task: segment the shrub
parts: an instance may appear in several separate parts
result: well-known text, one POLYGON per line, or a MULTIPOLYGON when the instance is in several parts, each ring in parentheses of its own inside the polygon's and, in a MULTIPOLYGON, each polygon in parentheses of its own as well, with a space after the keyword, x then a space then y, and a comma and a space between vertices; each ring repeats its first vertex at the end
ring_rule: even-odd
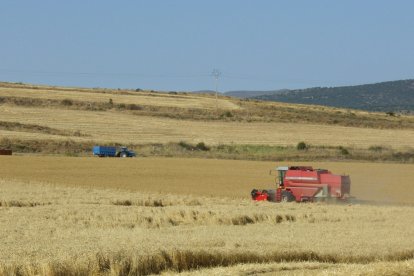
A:
POLYGON ((229 118, 233 117, 233 115, 230 111, 226 111, 226 112, 222 114, 222 117, 226 117, 229 118))
POLYGON ((68 106, 72 106, 73 105, 73 101, 69 99, 63 99, 61 102, 62 105, 68 106))
POLYGON ((113 105, 113 99, 111 97, 109 100, 109 104, 112 105, 113 105))
POLYGON ((130 200, 118 200, 112 203, 115 205, 124 206, 130 206, 132 205, 132 201, 130 200))
POLYGON ((140 110, 144 109, 140 106, 135 104, 131 104, 127 105, 127 108, 130 110, 140 110))
POLYGON ((307 150, 309 148, 309 144, 308 146, 305 142, 301 141, 303 142, 299 142, 296 147, 298 151, 299 150, 307 150))
POLYGON ((180 141, 178 144, 179 146, 186 150, 194 150, 194 147, 190 144, 183 141, 180 141))
POLYGON ((205 151, 209 151, 210 149, 210 148, 206 146, 204 142, 199 142, 196 146, 195 148, 198 150, 205 151))
POLYGON ((134 90, 137 92, 139 92, 143 90, 139 88, 138 88, 134 90))
POLYGON ((341 146, 338 148, 340 149, 340 153, 343 155, 349 155, 349 153, 348 149, 345 148, 341 146))
POLYGON ((384 148, 381 146, 370 146, 368 149, 368 150, 376 152, 381 152, 384 148))

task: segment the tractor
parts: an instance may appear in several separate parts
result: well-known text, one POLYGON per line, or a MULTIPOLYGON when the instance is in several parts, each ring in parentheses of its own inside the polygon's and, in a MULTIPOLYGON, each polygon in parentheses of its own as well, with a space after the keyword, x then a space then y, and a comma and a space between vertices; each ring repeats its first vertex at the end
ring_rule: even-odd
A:
POLYGON ((92 151, 94 156, 105 157, 135 157, 136 155, 135 151, 130 150, 126 147, 120 147, 120 149, 117 149, 117 147, 105 146, 94 146, 92 151))

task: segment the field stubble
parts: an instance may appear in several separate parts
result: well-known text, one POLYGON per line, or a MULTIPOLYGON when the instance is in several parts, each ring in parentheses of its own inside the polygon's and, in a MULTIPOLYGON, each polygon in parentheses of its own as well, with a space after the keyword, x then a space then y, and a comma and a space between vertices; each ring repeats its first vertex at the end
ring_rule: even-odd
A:
MULTIPOLYGON (((1 121, 5 122, 37 125, 70 133, 82 133, 84 136, 72 136, 72 140, 80 142, 93 141, 100 143, 123 143, 130 144, 163 143, 185 141, 193 143, 204 142, 209 145, 228 144, 243 144, 293 146, 302 141, 318 146, 347 146, 359 148, 367 148, 373 145, 378 145, 400 149, 414 148, 414 131, 407 129, 375 129, 329 125, 321 125, 305 123, 250 122, 252 123, 239 122, 182 120, 125 114, 111 111, 99 112, 72 110, 48 109, 46 113, 44 108, 31 108, 0 105, 1 121)), ((44 133, 0 129, 0 135, 11 139, 42 140, 58 140, 62 141, 69 140, 67 136, 44 133)))
POLYGON ((338 174, 347 174, 351 176, 352 186, 352 195, 361 200, 401 203, 414 203, 414 194, 410 192, 414 181, 414 164, 339 162, 276 162, 182 158, 140 158, 128 159, 81 157, 16 156, 0 156, 0 174, 2 178, 19 179, 25 181, 35 181, 55 183, 72 186, 93 188, 97 187, 127 189, 133 191, 155 192, 179 194, 189 194, 205 196, 221 196, 237 198, 247 198, 252 188, 267 188, 274 187, 274 175, 269 175, 269 171, 279 165, 308 165, 318 168, 324 168, 338 174))

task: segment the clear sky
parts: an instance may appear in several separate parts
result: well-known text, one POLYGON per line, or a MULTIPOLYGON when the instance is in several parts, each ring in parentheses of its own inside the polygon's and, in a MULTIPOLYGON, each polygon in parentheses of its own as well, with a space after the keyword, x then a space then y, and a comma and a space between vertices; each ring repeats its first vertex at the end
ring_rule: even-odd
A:
POLYGON ((224 91, 243 89, 262 90, 357 84, 410 78, 414 78, 414 0, 364 0, 323 1, 231 0, 194 0, 100 1, 72 0, 68 1, 44 0, 0 0, 0 81, 22 82, 71 86, 156 89, 170 91, 214 89, 214 82, 210 74, 215 67, 222 72, 218 90, 224 91))

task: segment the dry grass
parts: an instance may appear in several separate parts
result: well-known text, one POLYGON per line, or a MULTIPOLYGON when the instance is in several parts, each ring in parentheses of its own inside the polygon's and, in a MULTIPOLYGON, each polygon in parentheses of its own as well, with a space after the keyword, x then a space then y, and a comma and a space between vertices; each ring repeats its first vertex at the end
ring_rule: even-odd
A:
MULTIPOLYGON (((57 89, 46 89, 42 86, 37 89, 28 88, 4 87, 0 87, 0 95, 4 97, 33 98, 31 99, 71 100, 85 102, 93 102, 108 103, 111 98, 114 104, 131 104, 142 105, 176 107, 203 109, 216 109, 216 102, 215 98, 201 95, 193 94, 186 95, 182 94, 178 95, 173 94, 150 92, 133 92, 110 90, 104 89, 100 90, 96 89, 63 90, 57 89)), ((226 99, 218 99, 218 107, 221 109, 231 110, 238 109, 239 106, 226 99)))
POLYGON ((221 267, 217 268, 203 269, 189 272, 177 273, 170 271, 161 274, 164 275, 178 275, 183 276, 190 275, 199 276, 203 275, 218 276, 225 276, 238 275, 242 276, 255 275, 267 276, 274 275, 342 275, 362 275, 366 276, 389 275, 414 275, 414 260, 406 260, 408 261, 386 262, 374 262, 366 264, 338 264, 315 262, 300 262, 278 263, 265 263, 243 264, 225 268, 221 267))
MULTIPOLYGON (((95 141, 100 143, 111 142, 139 144, 148 143, 157 143, 178 142, 182 140, 195 143, 202 141, 210 145, 215 144, 229 144, 296 145, 300 140, 315 145, 346 146, 365 148, 374 145, 388 146, 397 149, 414 148, 414 131, 410 130, 372 129, 326 125, 278 123, 266 123, 260 122, 252 123, 214 121, 216 122, 206 122, 142 116, 138 116, 111 111, 101 112, 96 112, 73 110, 65 110, 51 109, 46 112, 44 108, 30 108, 0 105, 1 120, 7 122, 17 122, 29 124, 39 124, 46 127, 73 132, 77 131, 91 137, 74 137, 74 141, 95 141)), ((16 139, 53 139, 64 140, 68 137, 46 134, 0 130, 0 136, 16 139)))
POLYGON ((231 160, 163 158, 107 159, 87 157, 83 158, 64 157, 0 156, 0 176, 3 178, 56 183, 69 186, 93 188, 100 187, 159 193, 190 194, 201 196, 221 196, 248 199, 252 188, 271 188, 274 184, 274 175, 269 175, 269 170, 278 165, 310 165, 316 168, 326 168, 337 174, 350 174, 352 182, 352 195, 361 200, 374 200, 382 202, 407 203, 414 203, 414 193, 410 193, 414 179, 414 164, 405 164, 338 162, 266 162, 231 160))
POLYGON ((213 95, 206 95, 171 92, 159 92, 124 90, 74 88, 61 87, 37 86, 20 84, 0 83, 0 103, 8 103, 13 105, 51 109, 102 111, 110 110, 125 113, 133 113, 140 116, 152 116, 191 120, 214 121, 273 122, 303 123, 336 125, 369 128, 414 129, 414 117, 401 115, 395 116, 389 116, 384 113, 372 113, 364 111, 342 109, 338 108, 270 102, 261 102, 253 100, 240 100, 228 97, 220 96, 217 103, 220 110, 216 111, 216 101, 213 95))
POLYGON ((26 132, 33 133, 44 133, 52 135, 69 136, 86 136, 79 132, 80 131, 70 132, 61 130, 35 124, 30 124, 15 122, 10 122, 0 121, 0 129, 6 130, 9 131, 26 132))
MULTIPOLYGON (((111 143, 112 146, 126 146, 138 153, 139 157, 157 157, 198 158, 219 159, 242 160, 272 161, 279 162, 291 161, 298 162, 321 160, 342 161, 396 162, 403 163, 414 163, 414 149, 407 149, 403 150, 380 146, 372 146, 368 148, 340 147, 317 146, 313 145, 304 150, 299 150, 294 146, 247 145, 239 145, 235 144, 225 145, 206 145, 203 143, 192 144, 181 141, 177 143, 130 144, 111 143)), ((0 138, 0 148, 4 148, 12 150, 16 154, 32 154, 78 156, 92 156, 91 149, 97 143, 93 141, 82 141, 64 140, 18 139, 0 138)), ((84 135, 77 131, 76 135, 84 135)))
POLYGON ((14 180, 0 180, 0 196, 3 201, 48 203, 29 207, 1 206, 0 237, 2 241, 0 253, 0 275, 145 275, 153 273, 189 271, 201 274, 250 274, 281 272, 303 273, 356 272, 361 269, 367 272, 384 271, 411 272, 414 253, 413 206, 330 205, 320 204, 290 204, 254 203, 249 200, 154 193, 130 192, 119 190, 89 189, 14 180), (131 201, 125 206, 115 202, 131 201), (217 267, 212 271, 199 269, 217 267))

